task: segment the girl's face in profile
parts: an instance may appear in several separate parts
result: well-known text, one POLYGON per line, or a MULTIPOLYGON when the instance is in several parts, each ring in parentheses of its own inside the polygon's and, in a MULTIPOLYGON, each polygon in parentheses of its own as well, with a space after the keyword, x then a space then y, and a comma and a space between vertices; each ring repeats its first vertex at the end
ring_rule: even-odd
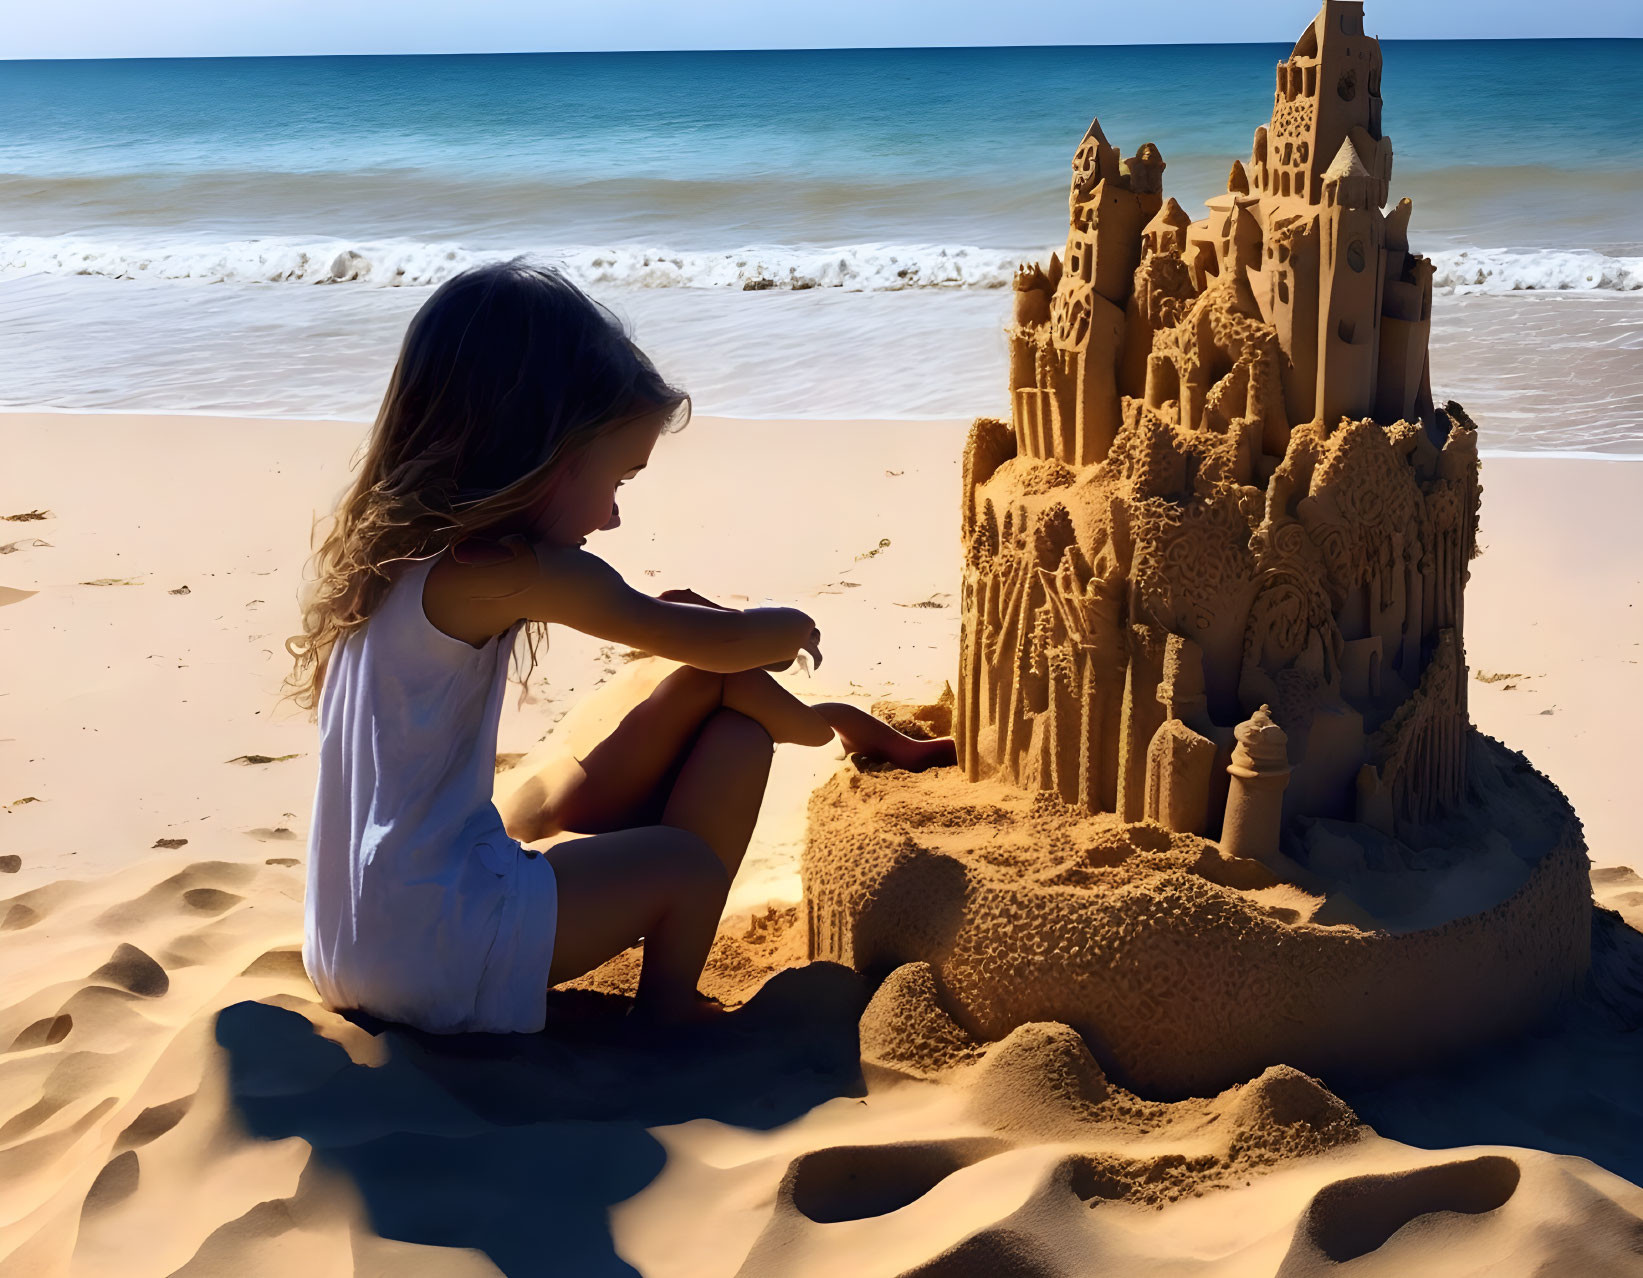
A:
POLYGON ((644 469, 665 423, 666 414, 657 413, 636 419, 605 432, 555 470, 538 502, 526 512, 533 538, 553 545, 580 546, 592 532, 614 529, 621 523, 616 497, 618 488, 644 469))

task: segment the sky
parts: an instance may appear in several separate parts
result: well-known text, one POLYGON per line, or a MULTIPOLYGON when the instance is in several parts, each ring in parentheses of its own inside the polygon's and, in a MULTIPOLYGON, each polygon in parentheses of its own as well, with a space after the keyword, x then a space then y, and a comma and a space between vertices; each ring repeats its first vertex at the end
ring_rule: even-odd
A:
MULTIPOLYGON (((1273 42, 1293 40, 1316 9, 1309 0, 1011 0, 809 0, 582 0, 151 0, 12 0, 0 33, 0 58, 68 58, 687 49, 889 47, 904 46, 1273 42)), ((1643 2, 1623 0, 1367 0, 1366 28, 1381 39, 1643 37, 1643 2)))

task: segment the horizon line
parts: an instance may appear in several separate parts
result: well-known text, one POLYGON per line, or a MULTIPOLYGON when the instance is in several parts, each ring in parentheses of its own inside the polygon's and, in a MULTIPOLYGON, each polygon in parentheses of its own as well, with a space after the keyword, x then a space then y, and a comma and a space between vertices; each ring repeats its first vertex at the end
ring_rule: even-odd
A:
MULTIPOLYGON (((567 49, 489 49, 434 51, 409 51, 111 55, 91 57, 12 55, 0 53, 0 63, 154 62, 345 58, 515 57, 625 55, 892 52, 942 52, 972 50, 1113 49, 1206 48, 1267 46, 1284 47, 1295 42, 1282 40, 1077 43, 812 46, 763 46, 635 49, 597 48, 567 49)), ((1541 43, 1554 41, 1643 42, 1643 35, 1557 36, 1371 37, 1381 44, 1541 43)))

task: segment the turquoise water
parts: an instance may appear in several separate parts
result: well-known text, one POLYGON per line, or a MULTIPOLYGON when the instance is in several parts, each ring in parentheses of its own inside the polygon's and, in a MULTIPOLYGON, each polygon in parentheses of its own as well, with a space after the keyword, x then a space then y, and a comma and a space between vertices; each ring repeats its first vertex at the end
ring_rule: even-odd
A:
MULTIPOLYGON (((0 63, 0 341, 14 356, 0 372, 0 404, 369 416, 400 329, 429 286, 470 262, 520 252, 561 263, 628 316, 711 412, 787 416, 961 416, 998 407, 1005 286, 1015 262, 1061 243, 1069 156, 1092 114, 1125 153, 1151 139, 1166 157, 1165 189, 1191 211, 1216 190, 1270 109, 1272 68, 1287 46, 1200 46, 0 63)), ((1643 41, 1397 42, 1384 42, 1384 126, 1397 151, 1392 194, 1415 199, 1414 242, 1439 260, 1439 345, 1466 351, 1471 382, 1477 357, 1588 359, 1596 385, 1571 441, 1515 437, 1501 446, 1643 447, 1637 308, 1643 285, 1643 41), (1578 303, 1522 315, 1526 292, 1578 303), (1479 340, 1506 313, 1520 339, 1479 340)))

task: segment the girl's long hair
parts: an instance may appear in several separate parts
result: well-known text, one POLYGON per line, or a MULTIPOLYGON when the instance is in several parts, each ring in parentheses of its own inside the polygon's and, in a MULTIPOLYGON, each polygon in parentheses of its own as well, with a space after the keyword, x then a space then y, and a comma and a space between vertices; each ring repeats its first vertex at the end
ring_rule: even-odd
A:
MULTIPOLYGON (((675 429, 689 418, 689 398, 662 378, 614 315, 556 271, 516 260, 467 269, 439 286, 411 321, 357 475, 329 518, 314 521, 310 549, 327 523, 301 594, 303 632, 285 640, 295 668, 285 681, 286 695, 304 710, 317 710, 329 660, 338 640, 367 621, 393 582, 395 565, 435 555, 467 535, 503 529, 542 495, 544 479, 604 431, 640 416, 663 413, 675 429)), ((534 669, 545 626, 527 624, 530 664, 520 677, 523 686, 534 669)))

